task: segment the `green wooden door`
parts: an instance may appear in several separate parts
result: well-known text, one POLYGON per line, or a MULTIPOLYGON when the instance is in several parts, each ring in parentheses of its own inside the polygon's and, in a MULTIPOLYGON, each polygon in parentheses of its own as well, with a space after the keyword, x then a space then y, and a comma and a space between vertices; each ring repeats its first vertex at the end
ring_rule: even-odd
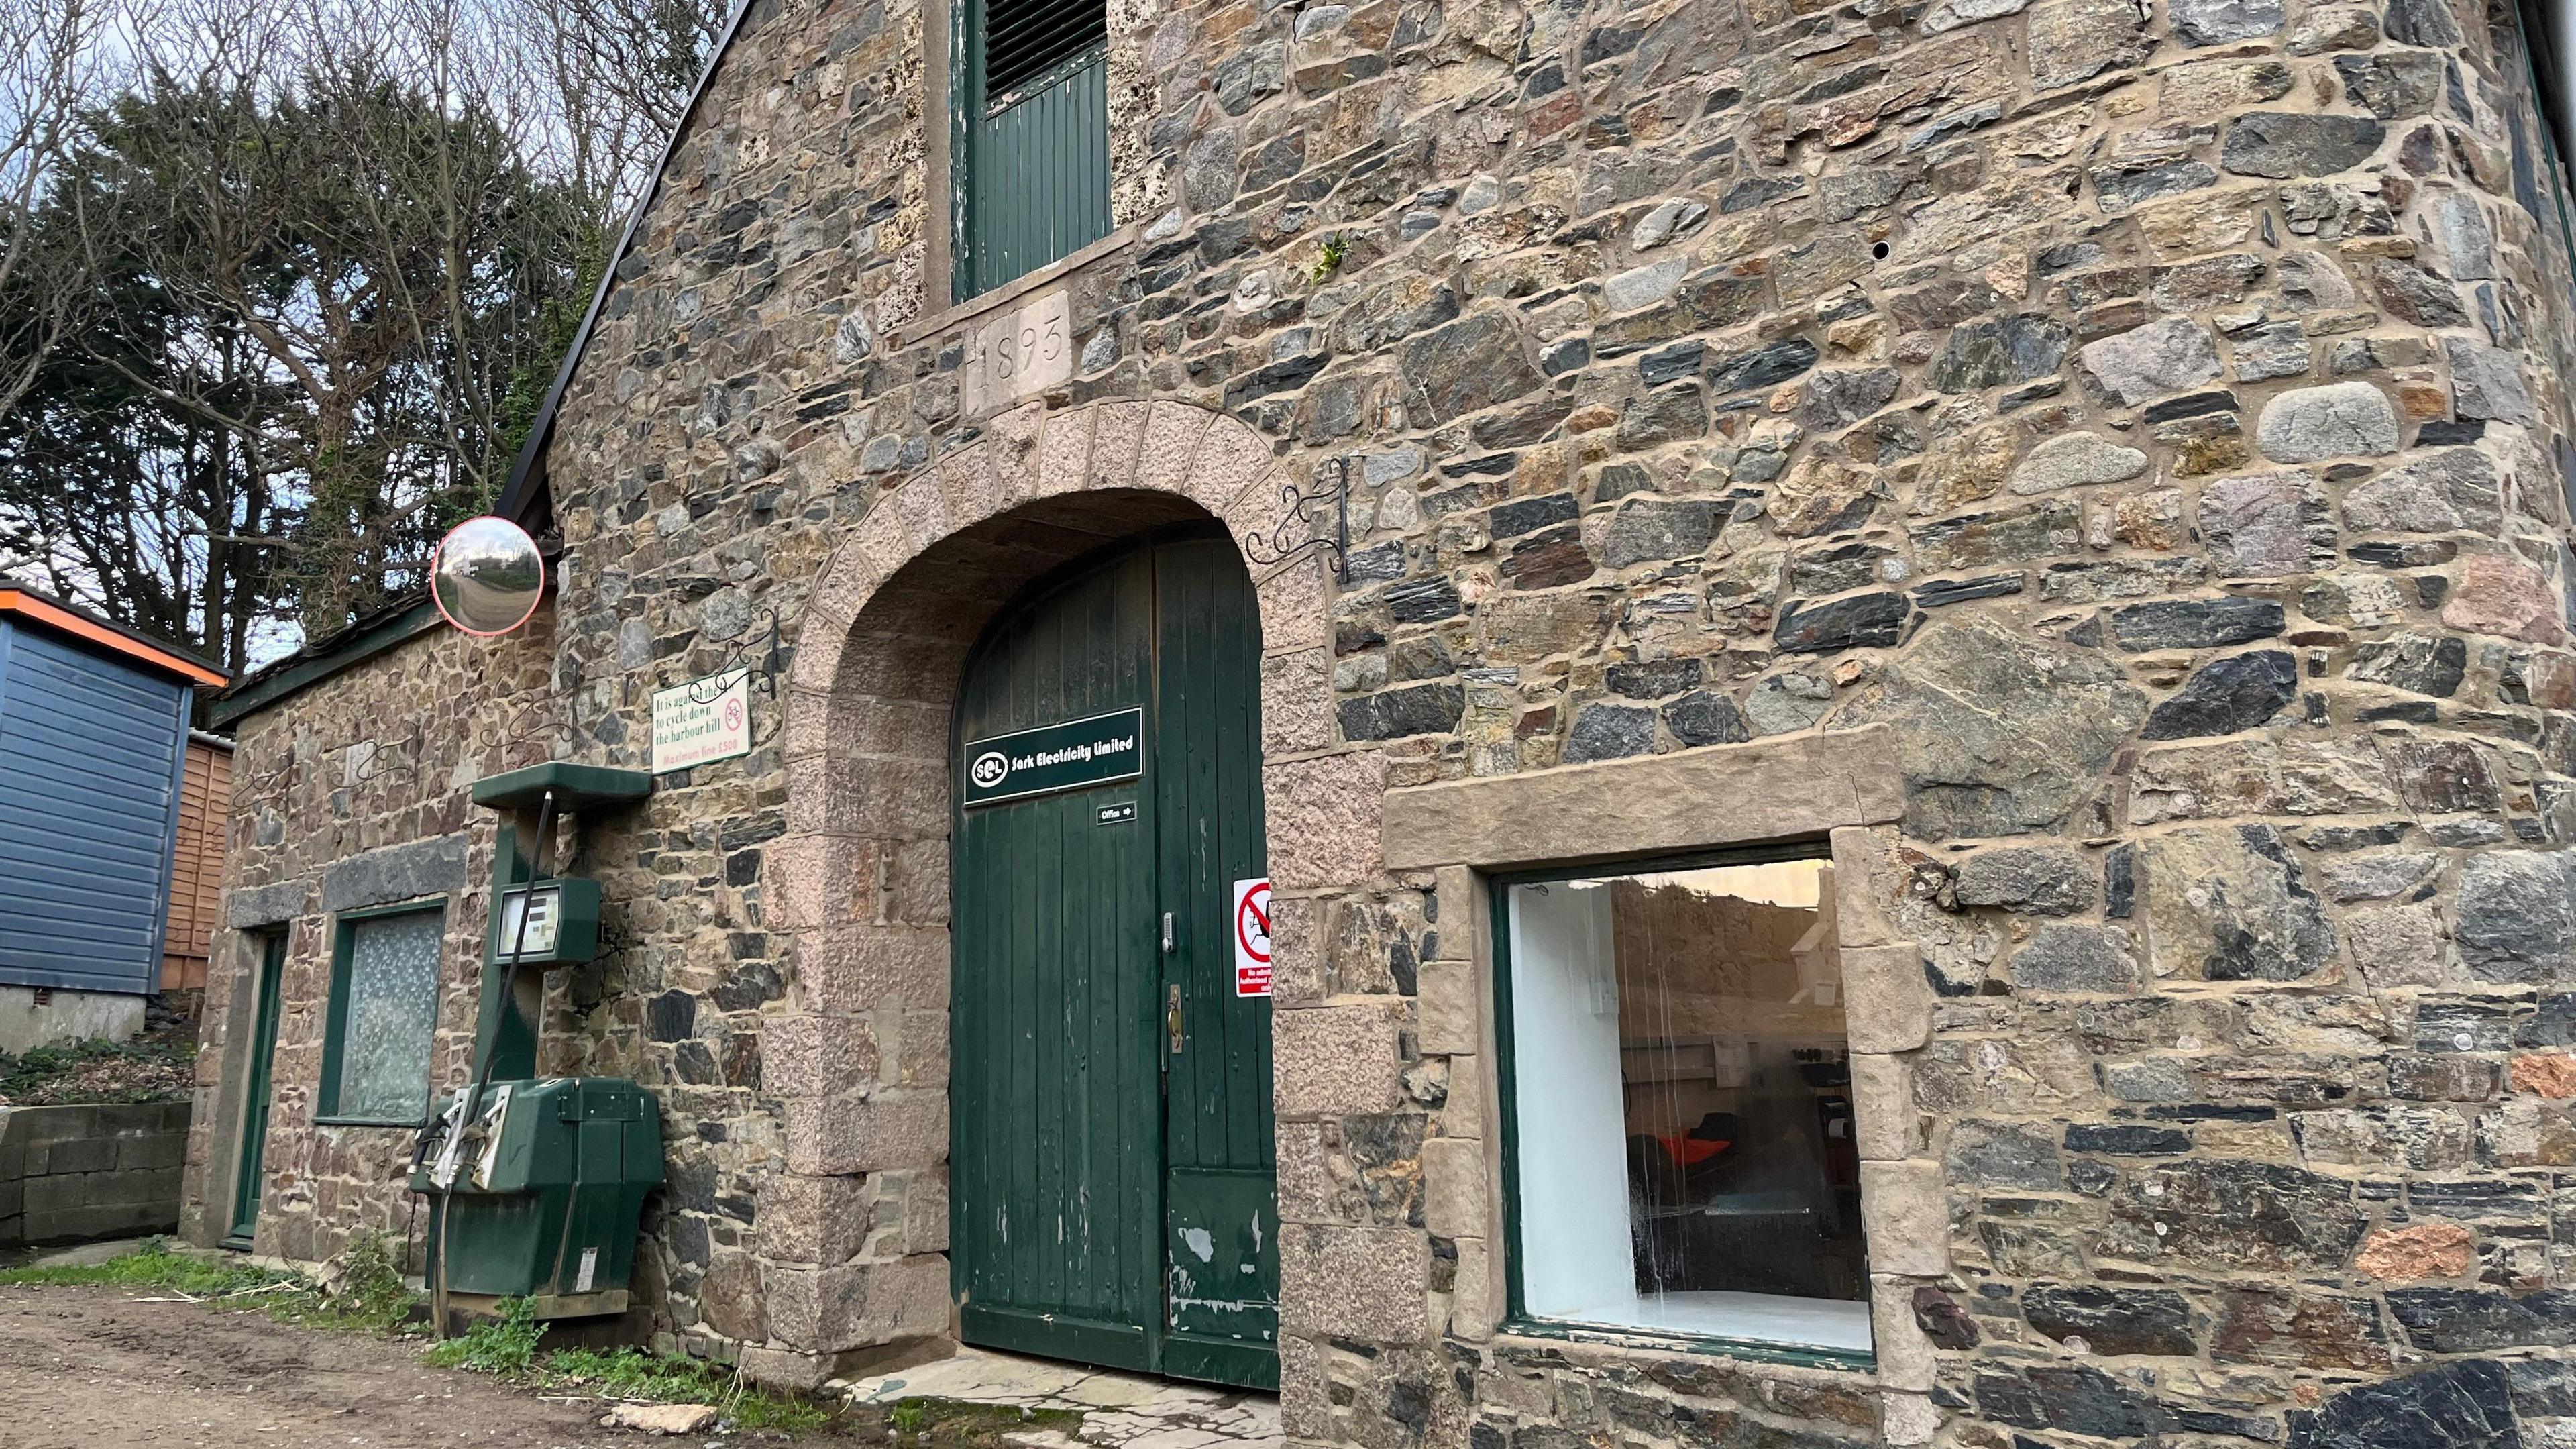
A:
POLYGON ((955 292, 962 301, 1069 255, 1110 232, 1105 0, 961 0, 952 93, 954 105, 955 292))
POLYGON ((964 1337, 986 1346, 1229 1383, 1275 1387, 1277 1263, 1268 998, 1235 995, 1232 885, 1265 874, 1258 764, 1258 622, 1250 586, 1228 540, 1191 530, 1156 535, 1043 582, 1004 612, 971 658, 960 690, 953 876, 952 1253, 964 1337))
POLYGON ((276 931, 262 938, 260 965, 255 983, 254 1012, 249 1041, 251 1055, 245 1083, 245 1105, 230 1230, 225 1240, 227 1246, 250 1247, 263 1190, 262 1162, 271 1109, 273 1059, 279 1020, 282 976, 287 940, 285 931, 276 931))
POLYGON ((1163 956, 1165 1003, 1180 1003, 1178 1050, 1166 1031, 1164 1254, 1169 1276, 1163 1371, 1185 1377, 1276 1388, 1277 1228, 1269 998, 1236 995, 1234 882, 1267 877, 1258 738, 1260 632, 1254 597, 1231 541, 1220 536, 1170 544, 1158 552, 1158 771, 1150 777, 1158 825, 1155 843, 1162 909, 1174 913, 1173 949, 1163 956))

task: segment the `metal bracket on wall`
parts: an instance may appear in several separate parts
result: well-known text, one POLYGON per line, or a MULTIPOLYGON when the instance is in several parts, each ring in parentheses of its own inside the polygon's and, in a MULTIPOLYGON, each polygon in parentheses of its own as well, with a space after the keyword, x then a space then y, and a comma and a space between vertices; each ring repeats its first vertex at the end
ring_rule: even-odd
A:
POLYGON ((405 763, 398 768, 383 763, 391 751, 373 741, 355 741, 336 752, 344 754, 364 742, 372 747, 368 756, 344 766, 351 783, 363 783, 389 773, 398 773, 411 783, 417 784, 424 751, 425 727, 416 718, 410 737, 395 747, 405 763))
POLYGON ((1335 474, 1329 486, 1314 486, 1311 491, 1293 482, 1281 486, 1283 514, 1267 533, 1256 531, 1239 539, 1246 558, 1256 566, 1268 567, 1320 550, 1333 554, 1336 584, 1349 585, 1347 498, 1351 456, 1346 454, 1333 460, 1335 474), (1330 506, 1330 532, 1325 532, 1325 507, 1330 506))
POLYGON ((550 757, 558 744, 569 746, 573 737, 570 728, 556 718, 554 707, 558 701, 572 701, 578 697, 581 675, 578 660, 566 656, 558 666, 555 691, 514 704, 495 734, 494 743, 502 748, 505 759, 514 752, 526 759, 525 747, 534 748, 534 762, 550 757))
POLYGON ((725 686, 717 683, 739 668, 761 692, 775 700, 781 667, 782 649, 778 609, 769 608, 765 641, 751 632, 721 643, 726 647, 721 662, 713 674, 690 683, 690 700, 697 704, 712 704, 722 697, 725 686), (760 662, 753 664, 748 659, 753 649, 760 649, 760 662))

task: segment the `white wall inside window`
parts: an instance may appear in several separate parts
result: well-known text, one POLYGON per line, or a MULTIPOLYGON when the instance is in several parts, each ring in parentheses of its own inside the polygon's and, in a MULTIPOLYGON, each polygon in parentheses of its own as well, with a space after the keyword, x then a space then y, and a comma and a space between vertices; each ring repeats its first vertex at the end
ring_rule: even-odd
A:
POLYGON ((1598 884, 1578 882, 1512 888, 1510 900, 1519 1240, 1524 1307, 1538 1316, 1601 1321, 1611 1312, 1624 1317, 1635 1291, 1623 1133, 1623 1105, 1610 892, 1598 884))

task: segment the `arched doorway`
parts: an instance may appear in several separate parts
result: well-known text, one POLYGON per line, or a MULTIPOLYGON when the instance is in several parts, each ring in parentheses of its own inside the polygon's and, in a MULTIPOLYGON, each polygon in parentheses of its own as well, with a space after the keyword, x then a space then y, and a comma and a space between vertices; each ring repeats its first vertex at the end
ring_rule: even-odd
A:
POLYGON ((951 1177, 953 1278, 964 1339, 985 1346, 1227 1383, 1275 1388, 1278 1264, 1269 1000, 1237 977, 1238 884, 1266 877, 1259 724, 1261 634, 1256 596, 1232 542, 1211 523, 1160 529, 1066 566, 1029 587, 997 616, 967 659, 953 720, 951 1177))

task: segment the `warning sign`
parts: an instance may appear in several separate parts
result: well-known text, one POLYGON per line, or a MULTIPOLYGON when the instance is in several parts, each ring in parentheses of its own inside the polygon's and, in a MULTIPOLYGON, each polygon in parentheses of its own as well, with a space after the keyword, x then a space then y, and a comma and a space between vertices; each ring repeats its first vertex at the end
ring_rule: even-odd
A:
POLYGON ((1266 879, 1239 880, 1233 883, 1235 986, 1237 997, 1265 997, 1271 994, 1272 967, 1270 882, 1266 879))
POLYGON ((748 722, 747 669, 737 669, 656 692, 652 697, 651 770, 659 774, 744 755, 752 749, 748 722))

